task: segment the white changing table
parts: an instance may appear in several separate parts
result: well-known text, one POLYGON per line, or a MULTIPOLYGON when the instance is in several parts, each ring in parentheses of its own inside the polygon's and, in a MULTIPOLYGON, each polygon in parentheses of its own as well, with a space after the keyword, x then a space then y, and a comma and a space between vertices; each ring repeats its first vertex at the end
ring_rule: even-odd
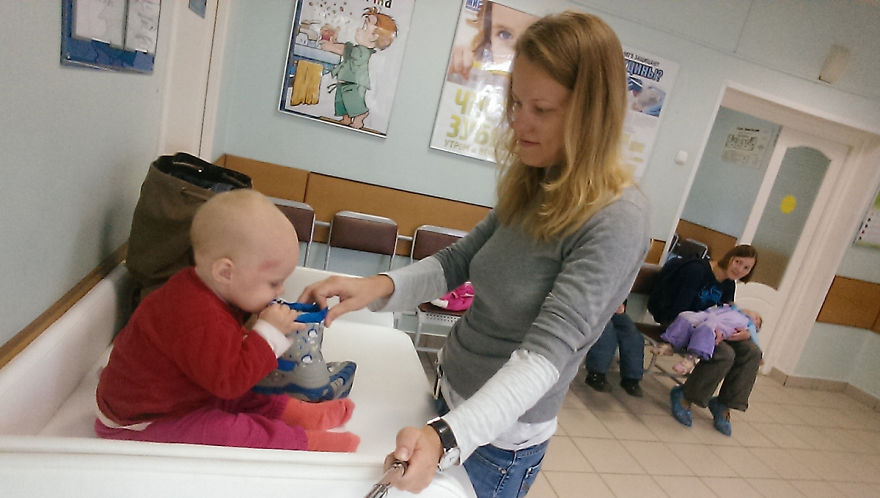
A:
MULTIPOLYGON (((433 415, 428 382, 408 335, 388 327, 354 321, 356 315, 338 320, 325 330, 323 354, 328 361, 354 360, 358 366, 350 396, 356 406, 353 417, 344 427, 362 437, 357 453, 348 454, 99 440, 92 432, 94 397, 98 373, 109 339, 107 314, 116 309, 119 289, 127 278, 123 269, 117 269, 0 371, 0 493, 4 497, 64 496, 69 497, 155 497, 159 496, 228 497, 363 497, 382 473, 382 461, 393 447, 397 430, 406 425, 421 425, 433 415)), ((420 497, 475 497, 463 468, 457 467, 438 475, 420 497)), ((294 272, 285 297, 295 299, 306 281, 322 275, 300 269, 294 272)), ((388 497, 413 496, 394 489, 388 497)), ((363 321, 383 321, 387 318, 364 316, 363 321)))

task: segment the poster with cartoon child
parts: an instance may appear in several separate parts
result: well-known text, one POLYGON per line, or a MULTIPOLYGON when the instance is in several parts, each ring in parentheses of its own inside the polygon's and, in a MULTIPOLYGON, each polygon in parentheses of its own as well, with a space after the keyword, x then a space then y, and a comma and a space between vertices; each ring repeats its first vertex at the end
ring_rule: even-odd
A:
POLYGON ((280 111, 383 137, 387 135, 391 111, 400 71, 414 0, 298 0, 294 14, 279 107, 280 111))

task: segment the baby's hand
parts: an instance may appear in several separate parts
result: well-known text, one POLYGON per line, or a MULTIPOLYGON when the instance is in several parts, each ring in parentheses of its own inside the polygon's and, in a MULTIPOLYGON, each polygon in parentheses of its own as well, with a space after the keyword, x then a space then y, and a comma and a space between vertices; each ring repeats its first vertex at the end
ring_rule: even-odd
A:
POLYGON ((295 321, 299 313, 295 311, 286 305, 273 302, 259 313, 259 318, 269 323, 286 335, 294 331, 303 329, 305 325, 295 321))
POLYGON ((729 341, 735 341, 733 342, 739 341, 746 340, 750 338, 750 334, 748 329, 737 329, 731 336, 726 339, 729 341))
POLYGON ((717 329, 715 331, 715 345, 717 345, 724 340, 723 334, 722 334, 721 330, 717 329))

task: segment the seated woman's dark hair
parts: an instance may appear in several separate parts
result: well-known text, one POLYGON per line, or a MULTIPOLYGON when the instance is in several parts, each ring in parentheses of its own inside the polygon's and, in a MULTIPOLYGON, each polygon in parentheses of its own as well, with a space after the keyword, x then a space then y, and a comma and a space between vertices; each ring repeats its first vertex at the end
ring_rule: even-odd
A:
POLYGON ((753 246, 746 244, 738 245, 728 251, 718 262, 718 266, 726 270, 729 264, 730 260, 736 257, 745 258, 754 258, 754 263, 748 274, 741 278, 742 283, 749 282, 758 263, 758 255, 757 251, 753 246))

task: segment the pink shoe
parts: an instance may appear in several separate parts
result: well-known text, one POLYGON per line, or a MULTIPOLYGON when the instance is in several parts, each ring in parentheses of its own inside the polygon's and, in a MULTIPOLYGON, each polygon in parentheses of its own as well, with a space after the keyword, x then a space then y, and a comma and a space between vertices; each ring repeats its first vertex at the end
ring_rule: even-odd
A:
POLYGON ((689 355, 680 362, 674 365, 673 368, 675 372, 681 375, 686 375, 690 374, 693 370, 696 364, 695 358, 691 355, 689 355))
POLYGON ((468 309, 473 300, 474 294, 474 289, 472 284, 468 281, 437 299, 431 301, 431 304, 452 311, 462 311, 468 309))

